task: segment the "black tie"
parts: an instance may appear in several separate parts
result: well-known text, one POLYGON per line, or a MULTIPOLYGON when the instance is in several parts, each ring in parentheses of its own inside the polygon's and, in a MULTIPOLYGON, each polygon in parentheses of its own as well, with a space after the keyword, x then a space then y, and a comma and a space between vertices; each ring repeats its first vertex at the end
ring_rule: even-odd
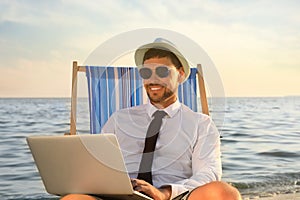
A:
POLYGON ((148 128, 147 133, 145 140, 145 144, 141 161, 139 168, 139 173, 137 178, 140 179, 144 180, 149 183, 152 184, 152 175, 151 171, 153 159, 154 152, 160 128, 162 123, 162 118, 167 114, 163 111, 157 111, 153 114, 154 118, 151 122, 148 128))

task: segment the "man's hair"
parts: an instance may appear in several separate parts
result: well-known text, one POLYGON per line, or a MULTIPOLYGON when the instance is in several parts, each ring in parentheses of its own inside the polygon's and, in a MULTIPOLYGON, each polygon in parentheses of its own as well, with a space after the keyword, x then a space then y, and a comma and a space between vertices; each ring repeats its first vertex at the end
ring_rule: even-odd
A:
POLYGON ((175 54, 171 52, 167 49, 157 48, 150 48, 144 55, 143 62, 144 64, 144 61, 149 59, 152 58, 162 58, 164 57, 169 58, 176 68, 178 69, 182 67, 182 65, 181 63, 175 54))

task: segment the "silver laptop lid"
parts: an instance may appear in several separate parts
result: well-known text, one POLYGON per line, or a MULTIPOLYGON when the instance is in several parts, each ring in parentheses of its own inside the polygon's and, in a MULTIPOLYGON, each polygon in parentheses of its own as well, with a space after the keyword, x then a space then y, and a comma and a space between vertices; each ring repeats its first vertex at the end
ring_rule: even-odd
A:
POLYGON ((71 193, 92 194, 112 194, 116 195, 131 194, 134 192, 131 185, 130 179, 127 173, 126 169, 116 136, 113 134, 97 134, 95 135, 84 135, 62 136, 38 136, 28 137, 27 141, 32 153, 46 189, 48 193, 59 195, 63 195, 71 193))

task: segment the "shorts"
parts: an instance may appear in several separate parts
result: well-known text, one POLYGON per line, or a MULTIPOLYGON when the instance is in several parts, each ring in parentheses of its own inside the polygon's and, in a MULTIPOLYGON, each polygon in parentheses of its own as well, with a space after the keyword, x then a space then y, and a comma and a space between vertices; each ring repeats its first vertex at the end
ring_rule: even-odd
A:
MULTIPOLYGON (((187 200, 191 192, 189 191, 187 191, 179 195, 172 199, 173 200, 187 200)), ((97 196, 92 196, 97 200, 114 200, 116 199, 108 198, 104 198, 97 196)))
POLYGON ((183 193, 172 199, 173 200, 187 200, 191 192, 189 191, 187 191, 183 193))

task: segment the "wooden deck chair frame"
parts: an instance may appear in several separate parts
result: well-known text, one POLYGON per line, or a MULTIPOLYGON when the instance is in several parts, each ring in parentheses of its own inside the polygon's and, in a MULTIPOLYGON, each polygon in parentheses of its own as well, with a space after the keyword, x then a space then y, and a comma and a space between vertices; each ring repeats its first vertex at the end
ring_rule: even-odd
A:
MULTIPOLYGON (((71 103, 71 107, 70 126, 70 133, 66 134, 75 135, 76 133, 76 118, 77 100, 77 88, 78 72, 86 72, 86 70, 85 66, 79 66, 77 62, 78 61, 73 61, 72 81, 71 103)), ((197 64, 197 74, 200 98, 200 101, 202 109, 202 113, 209 115, 208 101, 207 100, 205 86, 203 75, 202 67, 201 64, 197 64)))

